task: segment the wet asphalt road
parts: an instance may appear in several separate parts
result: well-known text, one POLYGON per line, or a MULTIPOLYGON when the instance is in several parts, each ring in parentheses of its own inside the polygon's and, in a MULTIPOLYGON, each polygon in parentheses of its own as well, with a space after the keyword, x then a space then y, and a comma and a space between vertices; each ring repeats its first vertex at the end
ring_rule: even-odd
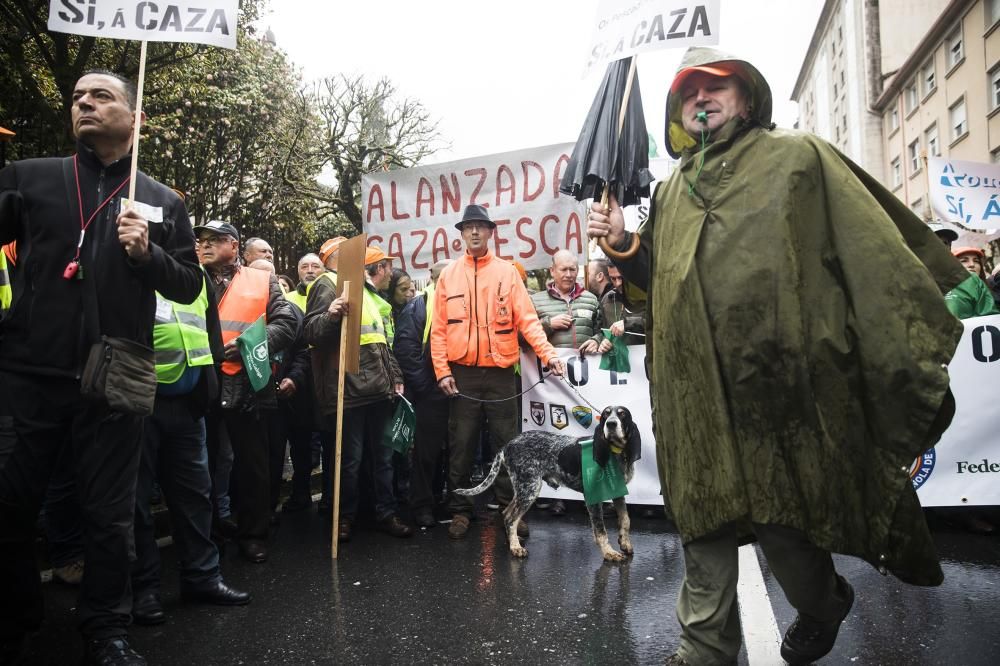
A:
MULTIPOLYGON (((329 527, 314 511, 285 515, 274 536, 269 563, 254 566, 240 560, 234 547, 224 553, 223 574, 228 583, 255 594, 251 606, 233 609, 180 604, 171 547, 164 548, 164 600, 169 620, 158 628, 133 627, 133 645, 154 664, 185 665, 280 664, 661 664, 673 650, 679 635, 673 608, 683 569, 679 538, 666 520, 633 516, 634 558, 622 565, 604 564, 591 537, 587 515, 573 507, 562 519, 534 509, 529 515, 532 533, 528 541, 529 557, 523 561, 510 558, 502 532, 484 512, 463 541, 449 541, 444 524, 403 541, 372 531, 359 531, 334 563, 329 557, 329 527)), ((930 589, 909 587, 881 575, 861 561, 838 556, 836 565, 858 590, 857 601, 826 664, 933 664, 992 665, 1000 663, 1000 538, 974 536, 945 530, 934 533, 945 564, 946 584, 930 589)), ((73 590, 51 583, 46 586, 48 621, 31 645, 30 664, 76 664, 82 644, 72 625, 73 590)), ((759 557, 779 630, 783 632, 795 616, 759 557)), ((745 650, 739 663, 748 664, 745 650)))

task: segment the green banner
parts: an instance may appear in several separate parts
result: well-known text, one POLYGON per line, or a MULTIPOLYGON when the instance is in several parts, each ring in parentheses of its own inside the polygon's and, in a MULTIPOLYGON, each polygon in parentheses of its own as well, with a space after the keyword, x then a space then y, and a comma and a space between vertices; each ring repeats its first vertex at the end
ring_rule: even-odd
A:
POLYGON ((612 456, 605 467, 601 467, 593 458, 593 439, 581 440, 582 476, 585 500, 588 505, 596 504, 627 495, 628 490, 617 458, 612 456))
POLYGON ((401 453, 406 454, 413 442, 415 431, 415 413, 411 403, 404 396, 399 396, 393 416, 386 424, 383 434, 383 444, 401 453))
POLYGON ((261 391, 269 383, 271 376, 271 369, 267 341, 265 318, 262 314, 255 322, 236 339, 242 357, 243 363, 251 384, 255 392, 261 391))

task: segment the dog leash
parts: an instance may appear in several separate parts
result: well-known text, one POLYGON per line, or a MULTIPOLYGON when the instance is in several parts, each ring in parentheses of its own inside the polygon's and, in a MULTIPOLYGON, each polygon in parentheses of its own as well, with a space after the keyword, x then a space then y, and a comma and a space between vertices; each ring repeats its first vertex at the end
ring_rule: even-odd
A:
POLYGON ((454 394, 455 398, 460 397, 473 401, 483 403, 497 403, 516 399, 527 393, 536 386, 544 381, 543 377, 529 387, 521 392, 509 397, 497 399, 483 399, 470 396, 461 392, 454 394))
POLYGON ((593 410, 594 416, 599 421, 602 410, 598 408, 583 396, 575 386, 563 375, 560 378, 577 396, 593 410))

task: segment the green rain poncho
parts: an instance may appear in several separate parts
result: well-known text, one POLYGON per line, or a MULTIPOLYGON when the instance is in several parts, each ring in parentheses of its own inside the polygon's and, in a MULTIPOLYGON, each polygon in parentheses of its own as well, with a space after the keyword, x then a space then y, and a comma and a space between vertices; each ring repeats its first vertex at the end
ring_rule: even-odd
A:
POLYGON ((827 143, 806 133, 773 129, 768 84, 753 66, 706 48, 689 49, 680 68, 726 60, 739 68, 751 94, 750 120, 735 119, 712 135, 701 161, 700 145, 678 130, 680 101, 675 94, 667 99, 668 149, 682 158, 679 168, 655 192, 651 214, 640 232, 642 250, 631 262, 616 262, 631 281, 648 290, 647 347, 658 464, 670 505, 685 544, 732 522, 750 531, 750 522, 785 525, 802 530, 821 548, 858 556, 912 584, 938 585, 944 576, 907 471, 917 455, 934 444, 954 414, 947 367, 963 329, 945 307, 942 294, 964 280, 967 273, 932 232, 886 189, 827 143))

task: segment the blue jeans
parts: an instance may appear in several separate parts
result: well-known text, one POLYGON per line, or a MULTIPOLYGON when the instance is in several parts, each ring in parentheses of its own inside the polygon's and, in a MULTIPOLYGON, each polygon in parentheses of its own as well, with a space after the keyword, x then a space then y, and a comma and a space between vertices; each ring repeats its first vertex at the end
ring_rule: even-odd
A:
POLYGON ((193 417, 184 396, 173 397, 157 396, 154 413, 144 421, 144 441, 137 488, 135 522, 136 560, 131 568, 134 596, 158 591, 160 586, 160 560, 150 503, 154 481, 158 479, 169 510, 171 529, 179 563, 181 586, 201 589, 221 580, 218 548, 211 539, 212 512, 212 486, 207 455, 205 419, 193 417))
POLYGON ((397 503, 393 490, 393 449, 382 445, 383 430, 392 413, 393 403, 387 399, 377 402, 344 410, 342 437, 341 516, 352 521, 357 515, 360 498, 362 459, 366 455, 371 462, 375 516, 377 520, 384 520, 397 512, 397 503))

